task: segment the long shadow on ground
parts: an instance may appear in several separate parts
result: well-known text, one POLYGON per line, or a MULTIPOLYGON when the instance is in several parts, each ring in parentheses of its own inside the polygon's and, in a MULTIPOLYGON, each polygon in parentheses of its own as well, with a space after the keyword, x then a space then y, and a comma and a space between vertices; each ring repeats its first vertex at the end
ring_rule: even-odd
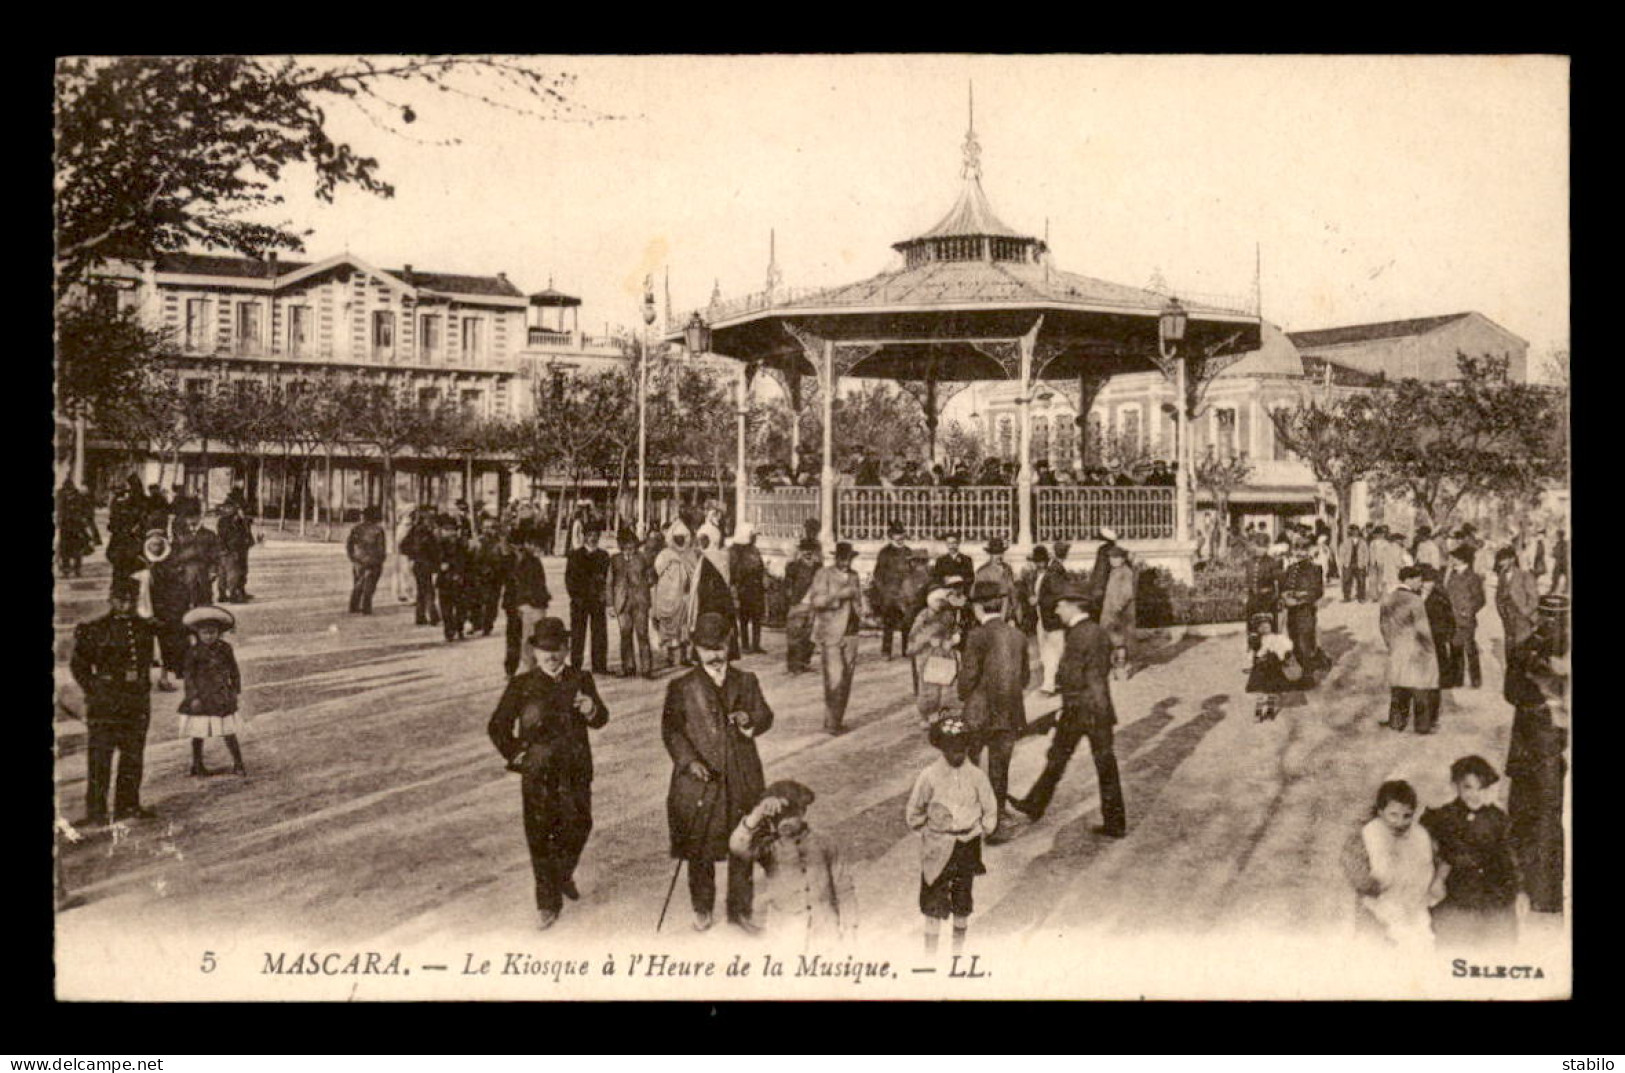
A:
MULTIPOLYGON (((1080 872, 1117 842, 1090 831, 1100 820, 1093 809, 1056 830, 1052 849, 1030 861, 1017 878, 1009 893, 977 928, 987 934, 1014 934, 1039 924, 1077 882, 1080 872)), ((1130 814, 1129 838, 1133 837, 1135 812, 1143 815, 1181 764, 1190 757, 1205 736, 1227 716, 1228 693, 1204 699, 1200 712, 1193 720, 1168 732, 1154 748, 1134 758, 1122 768, 1124 792, 1130 814)), ((1157 705, 1158 714, 1133 723, 1117 741, 1122 743, 1138 730, 1135 744, 1146 740, 1173 719, 1164 702, 1157 705)), ((1085 741, 1071 763, 1087 763, 1085 741)), ((1127 752, 1132 746, 1117 751, 1127 752)))

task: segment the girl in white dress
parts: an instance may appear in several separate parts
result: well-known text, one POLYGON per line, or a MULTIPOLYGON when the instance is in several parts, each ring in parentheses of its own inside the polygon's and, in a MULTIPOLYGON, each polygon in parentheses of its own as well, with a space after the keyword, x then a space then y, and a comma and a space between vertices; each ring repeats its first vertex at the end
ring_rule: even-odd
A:
POLYGON ((1363 825, 1346 853, 1345 864, 1358 898, 1359 927, 1365 933, 1379 935, 1391 945, 1414 951, 1428 951, 1434 944, 1429 909, 1443 898, 1445 866, 1436 863, 1433 842, 1426 829, 1416 822, 1417 797, 1413 788, 1405 781, 1388 781, 1379 788, 1373 818, 1363 825))

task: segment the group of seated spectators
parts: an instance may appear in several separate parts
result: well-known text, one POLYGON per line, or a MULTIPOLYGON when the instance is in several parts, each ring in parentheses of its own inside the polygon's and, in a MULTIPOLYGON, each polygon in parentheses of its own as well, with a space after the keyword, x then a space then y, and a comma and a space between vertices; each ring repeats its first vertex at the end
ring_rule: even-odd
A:
MULTIPOLYGON (((1015 487, 1019 480, 1019 464, 1013 460, 987 457, 978 466, 962 462, 927 466, 919 460, 886 461, 866 450, 852 457, 838 476, 839 487, 1015 487)), ((1159 460, 1119 469, 1079 465, 1056 469, 1045 459, 1034 464, 1035 486, 1082 486, 1097 487, 1176 486, 1177 465, 1159 460)), ((820 467, 809 454, 794 467, 783 463, 761 465, 756 468, 756 485, 763 490, 793 487, 816 488, 820 482, 820 467)))

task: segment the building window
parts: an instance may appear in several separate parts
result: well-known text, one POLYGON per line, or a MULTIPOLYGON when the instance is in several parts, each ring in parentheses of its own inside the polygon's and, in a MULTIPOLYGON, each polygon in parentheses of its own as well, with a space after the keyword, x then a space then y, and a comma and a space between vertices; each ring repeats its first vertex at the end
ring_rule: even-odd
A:
POLYGON ((1009 415, 999 417, 997 425, 997 441, 1000 457, 1006 460, 1013 460, 1016 456, 1016 450, 1013 420, 1009 415))
POLYGON ((90 289, 90 304, 93 311, 99 315, 108 316, 116 316, 119 310, 119 290, 114 284, 93 284, 90 289))
POLYGON ((460 406, 465 415, 469 417, 478 417, 482 415, 484 392, 477 389, 463 389, 460 394, 460 406))
POLYGON ((375 359, 391 360, 394 356, 395 314, 390 311, 375 311, 372 317, 372 348, 375 359))
POLYGON ((186 301, 185 345, 188 350, 201 351, 212 350, 213 324, 210 318, 209 301, 201 298, 193 298, 186 301))
POLYGON ((424 314, 419 316, 419 343, 421 355, 426 361, 437 360, 444 346, 442 322, 440 316, 424 314))
POLYGON ((464 317, 461 322, 461 348, 464 363, 471 363, 478 360, 481 355, 482 335, 482 323, 480 319, 475 317, 464 317))
POLYGON ((1041 461, 1050 462, 1050 422, 1048 417, 1039 417, 1034 419, 1032 431, 1032 459, 1034 463, 1041 461))
POLYGON ((436 408, 440 401, 440 392, 438 388, 420 388, 418 392, 418 405, 420 410, 428 411, 436 408))
POLYGON ((197 399, 202 397, 208 392, 209 382, 208 378, 186 378, 184 386, 185 393, 188 398, 197 399))
POLYGON ((289 308, 288 343, 288 351, 291 356, 298 357, 309 352, 310 334, 310 309, 305 306, 293 306, 289 308))
POLYGON ((244 354, 257 353, 260 348, 260 306, 254 302, 242 302, 237 305, 236 339, 238 352, 244 354))
POLYGON ((1231 459, 1236 456, 1237 412, 1234 408, 1220 408, 1214 410, 1214 445, 1220 458, 1231 459))
POLYGON ((1068 470, 1076 463, 1076 426, 1075 419, 1069 415, 1056 419, 1053 434, 1054 444, 1053 457, 1055 465, 1068 470))

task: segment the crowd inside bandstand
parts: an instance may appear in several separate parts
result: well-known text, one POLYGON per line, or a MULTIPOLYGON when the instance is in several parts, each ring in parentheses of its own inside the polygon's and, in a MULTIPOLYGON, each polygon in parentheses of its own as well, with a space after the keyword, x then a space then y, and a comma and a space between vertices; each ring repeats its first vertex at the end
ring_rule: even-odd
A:
MULTIPOLYGON (((1011 459, 989 457, 976 464, 963 460, 932 464, 916 459, 886 459, 864 448, 849 458, 836 479, 841 487, 911 488, 916 487, 1015 487, 1019 479, 1019 464, 1011 459)), ((1054 467, 1047 459, 1034 464, 1033 483, 1038 486, 1141 487, 1174 487, 1177 482, 1177 465, 1159 459, 1116 468, 1078 463, 1054 467)), ((795 487, 816 488, 820 483, 821 464, 813 453, 803 452, 796 464, 779 463, 759 465, 755 471, 756 485, 761 491, 795 487)))

